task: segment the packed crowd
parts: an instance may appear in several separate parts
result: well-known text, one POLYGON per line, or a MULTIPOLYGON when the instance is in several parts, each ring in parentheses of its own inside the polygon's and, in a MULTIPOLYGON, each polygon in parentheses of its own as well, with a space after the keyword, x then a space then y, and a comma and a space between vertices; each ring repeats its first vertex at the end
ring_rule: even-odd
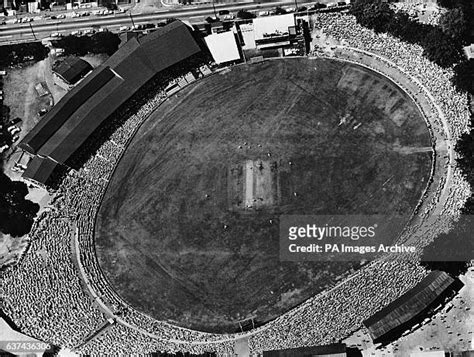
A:
MULTIPOLYGON (((5 293, 3 309, 24 332, 47 342, 71 348, 81 345, 85 337, 97 330, 110 315, 117 320, 100 335, 80 348, 81 352, 94 355, 127 354, 141 354, 156 351, 184 351, 196 353, 216 351, 222 354, 232 352, 236 335, 208 334, 177 327, 154 319, 133 309, 114 292, 101 272, 95 253, 94 234, 95 218, 103 195, 117 163, 135 132, 149 115, 167 98, 165 89, 170 81, 190 71, 177 68, 156 80, 150 97, 137 99, 117 114, 113 131, 79 171, 72 171, 62 181, 51 205, 53 209, 44 213, 36 222, 31 235, 31 248, 19 265, 5 271, 2 276, 5 293), (107 312, 97 304, 97 297, 108 307, 107 312), (85 272, 86 278, 84 283, 79 276, 80 271, 85 272)), ((251 352, 338 341, 360 327, 362 321, 418 283, 427 273, 416 263, 393 260, 381 260, 367 265, 337 286, 312 298, 279 318, 251 332, 249 342, 251 352)), ((433 131, 452 147, 468 126, 467 98, 450 85, 451 70, 442 70, 422 57, 422 48, 403 43, 391 37, 378 35, 357 25, 352 17, 339 14, 319 14, 314 17, 315 26, 348 47, 372 53, 388 60, 377 59, 376 71, 385 66, 401 69, 418 81, 418 98, 426 88, 433 98, 418 99, 419 104, 433 131)), ((444 157, 448 165, 441 168, 453 170, 449 181, 438 180, 434 192, 429 195, 427 204, 418 209, 427 218, 444 193, 442 213, 454 215, 470 193, 454 163, 444 157)), ((415 98, 417 89, 409 88, 415 98)), ((192 68, 200 68, 197 62, 192 68)))
POLYGON ((403 12, 407 14, 414 19, 416 19, 426 24, 433 25, 438 25, 441 14, 441 9, 437 5, 433 4, 428 4, 420 2, 415 3, 407 2, 397 2, 391 4, 395 11, 399 11, 403 12))

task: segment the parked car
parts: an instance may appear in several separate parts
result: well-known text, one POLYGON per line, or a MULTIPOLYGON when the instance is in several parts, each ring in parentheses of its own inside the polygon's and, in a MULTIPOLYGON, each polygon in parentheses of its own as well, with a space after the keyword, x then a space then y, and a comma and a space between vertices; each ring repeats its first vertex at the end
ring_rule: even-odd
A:
POLYGON ((63 48, 52 48, 50 52, 52 56, 53 55, 59 56, 64 55, 65 51, 63 48))
POLYGON ((62 37, 62 34, 58 32, 54 32, 50 34, 50 37, 57 38, 62 37))
POLYGON ((42 109, 38 112, 38 116, 42 117, 43 116, 48 112, 48 110, 43 108, 44 109, 42 109))
POLYGON ((12 141, 15 142, 19 140, 19 135, 15 135, 12 137, 12 141))
POLYGON ((18 117, 15 118, 11 120, 10 120, 8 124, 11 126, 12 125, 14 125, 22 122, 22 119, 18 117))
POLYGON ((21 130, 21 129, 15 126, 15 127, 14 129, 10 131, 11 135, 15 135, 15 134, 20 132, 21 130))

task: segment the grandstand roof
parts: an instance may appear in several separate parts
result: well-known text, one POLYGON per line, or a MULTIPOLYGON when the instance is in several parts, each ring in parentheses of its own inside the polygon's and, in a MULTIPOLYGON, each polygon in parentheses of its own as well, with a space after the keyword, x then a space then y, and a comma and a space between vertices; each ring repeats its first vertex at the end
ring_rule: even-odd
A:
POLYGON ((443 351, 426 351, 424 352, 418 352, 410 353, 410 357, 445 357, 445 352, 443 351))
POLYGON ((416 286, 375 314, 363 322, 368 329, 373 340, 378 340, 389 333, 411 320, 421 313, 433 303, 437 298, 454 284, 455 280, 446 273, 441 271, 433 271, 416 286))
POLYGON ((29 152, 50 158, 59 163, 65 163, 97 128, 141 87, 157 73, 199 52, 200 48, 185 25, 178 20, 140 39, 132 38, 106 61, 89 75, 61 100, 20 143, 20 147, 29 152))
POLYGON ((455 352, 453 353, 453 357, 474 357, 474 350, 468 350, 470 351, 455 352))
POLYGON ((31 161, 28 165, 27 168, 22 175, 23 178, 28 179, 41 184, 45 186, 49 178, 57 166, 57 163, 53 161, 48 158, 43 158, 36 156, 31 161))
POLYGON ((345 344, 331 344, 329 345, 317 346, 303 347, 288 349, 265 351, 263 353, 263 357, 307 357, 311 356, 326 357, 345 357, 347 356, 345 344))
POLYGON ((240 54, 234 34, 232 31, 228 31, 217 34, 213 34, 206 37, 205 38, 206 43, 210 51, 215 62, 219 64, 222 63, 239 60, 241 58, 240 54))
POLYGON ((46 142, 66 121, 70 116, 113 77, 114 73, 107 67, 100 67, 95 70, 81 82, 78 86, 74 88, 63 97, 20 142, 19 147, 32 154, 36 154, 38 151, 46 142))
POLYGON ((53 71, 59 75, 63 80, 69 84, 74 84, 76 83, 89 72, 92 70, 92 66, 87 62, 75 56, 70 56, 65 59, 58 65, 53 68, 53 71))
POLYGON ((283 14, 285 15, 280 15, 264 17, 258 17, 253 20, 255 40, 260 40, 267 37, 263 36, 277 33, 284 33, 289 31, 289 27, 295 26, 295 19, 294 14, 283 14))

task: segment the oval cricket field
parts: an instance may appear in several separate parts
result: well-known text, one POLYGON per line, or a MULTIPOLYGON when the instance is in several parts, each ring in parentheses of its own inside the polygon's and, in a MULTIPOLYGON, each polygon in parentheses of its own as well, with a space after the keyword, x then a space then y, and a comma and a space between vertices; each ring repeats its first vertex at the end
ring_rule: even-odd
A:
POLYGON ((420 199, 429 179, 432 155, 429 131, 417 107, 402 90, 386 78, 363 67, 333 60, 287 59, 239 66, 200 80, 174 95, 149 117, 136 134, 119 163, 108 187, 99 212, 95 229, 97 253, 101 267, 112 286, 130 305, 156 318, 189 328, 218 333, 235 332, 252 317, 255 324, 265 323, 321 291, 354 266, 348 262, 318 263, 279 262, 279 216, 283 214, 319 215, 340 214, 411 214, 420 199))

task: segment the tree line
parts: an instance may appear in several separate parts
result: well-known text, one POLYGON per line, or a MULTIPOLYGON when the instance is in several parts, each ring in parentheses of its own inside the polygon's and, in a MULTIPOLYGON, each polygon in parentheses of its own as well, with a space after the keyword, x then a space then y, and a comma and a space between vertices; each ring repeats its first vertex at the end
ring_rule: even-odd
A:
POLYGON ((7 45, 0 46, 0 69, 20 65, 26 62, 34 61, 35 62, 42 60, 46 58, 49 52, 49 50, 39 42, 32 42, 28 43, 24 43, 7 45))
POLYGON ((108 55, 112 55, 117 50, 120 43, 120 39, 118 35, 111 32, 106 31, 104 32, 97 32, 90 36, 79 36, 69 35, 54 41, 53 42, 54 46, 65 49, 65 55, 70 55, 83 56, 89 53, 100 54, 104 53, 108 55))
POLYGON ((0 174, 0 231, 6 234, 9 234, 15 237, 23 236, 29 232, 32 226, 35 217, 39 209, 39 205, 30 201, 25 198, 28 193, 28 188, 25 183, 18 181, 13 181, 1 171, 0 174))

